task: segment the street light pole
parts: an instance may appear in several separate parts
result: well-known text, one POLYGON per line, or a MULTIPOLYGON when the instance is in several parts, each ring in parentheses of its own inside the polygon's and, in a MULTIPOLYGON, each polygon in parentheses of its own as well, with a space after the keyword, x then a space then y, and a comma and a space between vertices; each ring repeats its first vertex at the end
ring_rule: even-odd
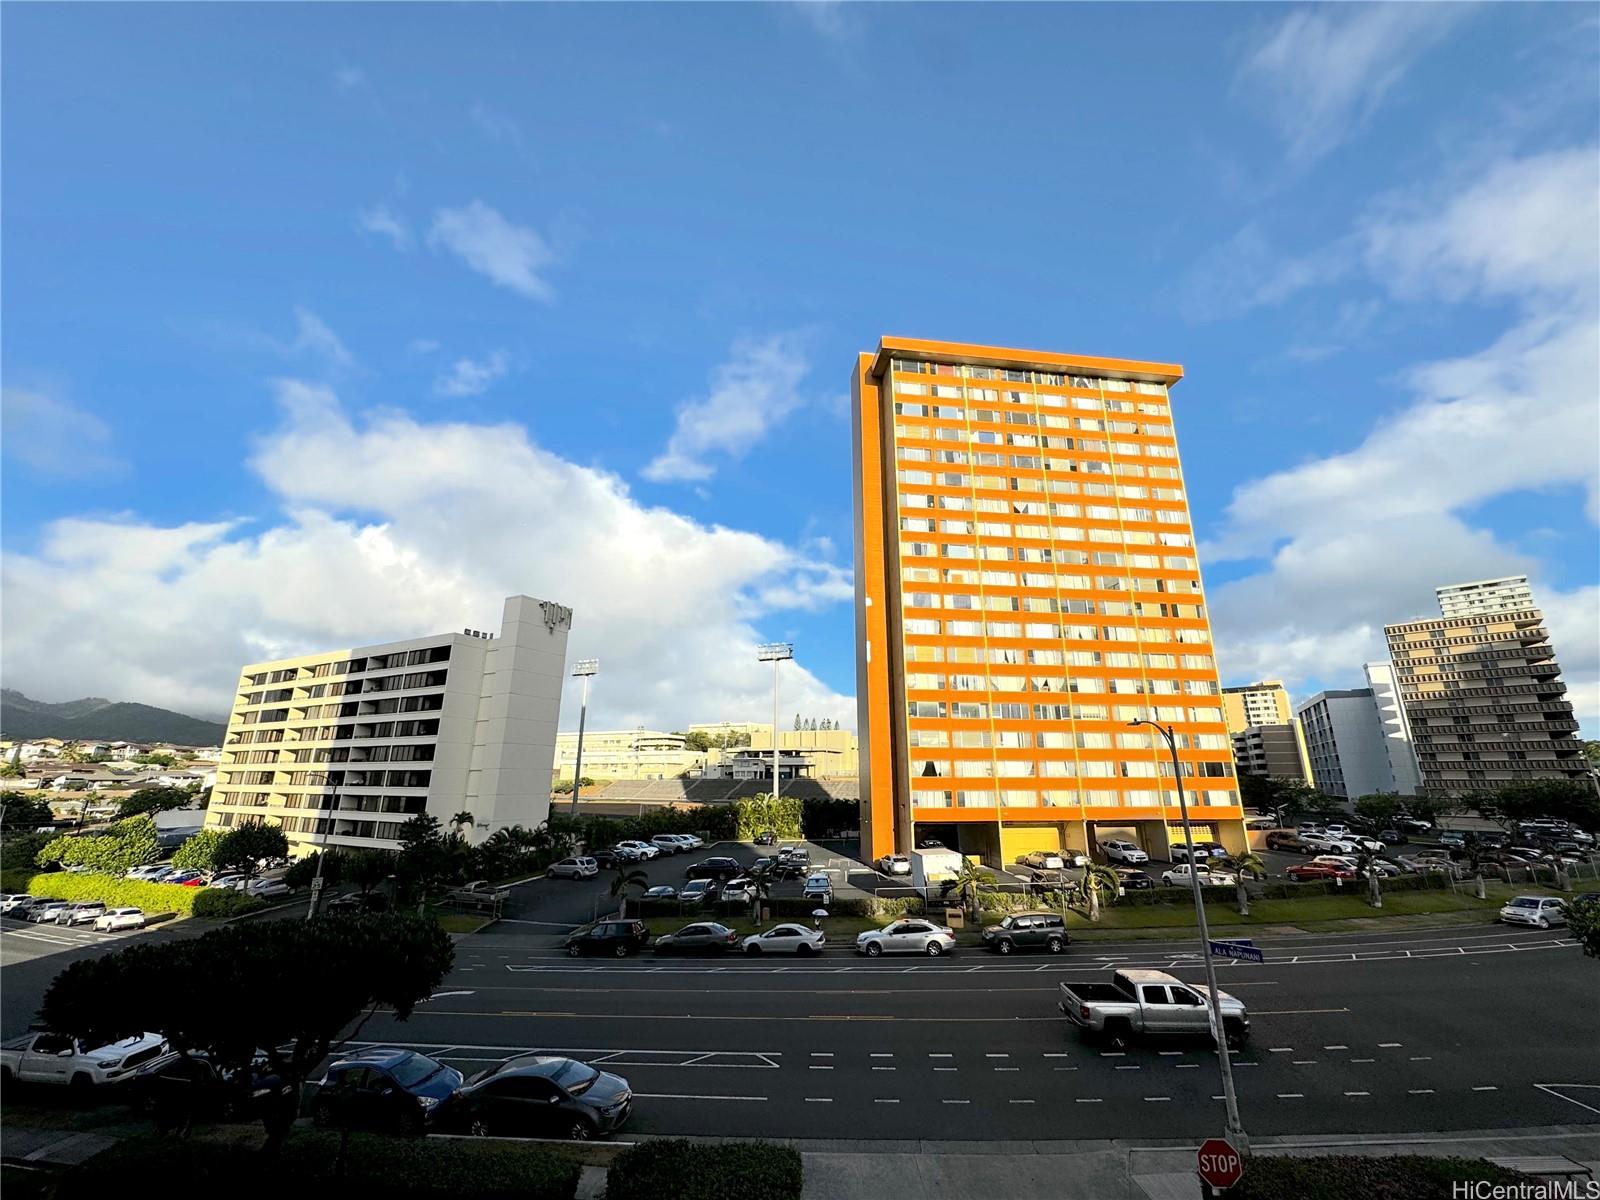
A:
POLYGON ((772 799, 776 802, 780 796, 779 705, 779 667, 782 661, 793 659, 793 643, 770 643, 758 646, 758 661, 769 661, 773 662, 774 676, 773 768, 772 799))
POLYGON ((575 661, 571 675, 582 680, 580 715, 570 815, 576 819, 578 815, 582 776, 581 771, 584 732, 586 720, 587 690, 589 679, 598 673, 598 659, 591 658, 575 661))
MULTIPOLYGON (((327 846, 327 839, 334 821, 337 808, 338 786, 333 784, 328 818, 318 818, 326 821, 318 851, 316 867, 312 882, 306 920, 311 920, 316 916, 323 884, 322 876, 327 846)), ((331 778, 331 773, 323 771, 323 784, 327 787, 331 778)))
POLYGON ((1208 923, 1195 864, 1194 842, 1183 786, 1175 735, 1171 728, 1148 719, 1129 721, 1129 726, 1147 725, 1159 731, 1167 743, 1171 755, 1185 841, 1193 901, 1196 911, 1214 1037, 1218 1050, 1229 1139, 1242 1157, 1250 1156, 1249 1142, 1240 1118, 1232 1073, 1228 1043, 1222 1017, 1216 973, 1210 946, 1208 923))

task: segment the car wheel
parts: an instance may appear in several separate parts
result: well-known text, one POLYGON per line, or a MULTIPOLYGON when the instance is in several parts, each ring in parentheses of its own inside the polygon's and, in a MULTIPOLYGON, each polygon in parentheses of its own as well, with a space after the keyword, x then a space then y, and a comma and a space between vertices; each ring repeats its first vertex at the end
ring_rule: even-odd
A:
POLYGON ((421 1136, 423 1132, 423 1120, 421 1112, 413 1109, 401 1114, 398 1124, 398 1130, 402 1136, 413 1137, 421 1136))
POLYGON ((567 1132, 567 1140, 582 1141, 591 1140, 595 1134, 594 1128, 588 1120, 581 1118, 576 1118, 571 1123, 567 1132))
POLYGON ((815 948, 808 944, 803 943, 797 947, 797 954, 800 956, 810 956, 815 953, 815 948))
POLYGON ((1012 953, 1014 948, 1012 942, 1008 939, 1002 939, 997 944, 997 949, 1000 954, 1004 955, 1008 955, 1012 953))
POLYGON ((630 952, 628 946, 624 943, 620 943, 613 948, 614 957, 619 958, 626 958, 630 952))
POLYGON ((72 1075, 69 1085, 70 1094, 75 1098, 80 1100, 88 1096, 93 1086, 93 1081, 89 1075, 82 1073, 72 1075))
POLYGON ((1542 930, 1548 930, 1550 927, 1550 923, 1548 919, 1544 917, 1540 917, 1538 921, 1538 927, 1542 930))
POLYGON ((882 953, 882 947, 879 943, 871 942, 866 945, 865 952, 869 957, 879 957, 882 953))
POLYGON ((1046 946, 1050 954, 1058 954, 1062 951, 1064 944, 1060 938, 1056 937, 1052 937, 1047 940, 1046 946))
POLYGON ((943 952, 943 947, 938 941, 930 941, 926 947, 927 956, 936 958, 941 956, 943 952))
POLYGON ((750 955, 758 955, 762 953, 762 947, 757 944, 750 944, 745 949, 746 953, 750 955))
POLYGON ((1248 1031, 1242 1023, 1234 1019, 1229 1019, 1224 1022, 1225 1038, 1230 1049, 1241 1049, 1248 1038, 1248 1031))
POLYGON ((15 1079, 13 1071, 8 1067, 0 1067, 0 1084, 9 1087, 14 1083, 15 1079))
POLYGON ((1126 1049, 1130 1036, 1130 1030, 1126 1021, 1119 1020, 1108 1022, 1105 1028, 1105 1042, 1115 1051, 1122 1051, 1126 1049))
POLYGON ((467 1132, 473 1137, 487 1137, 490 1132, 487 1120, 480 1116, 472 1119, 467 1126, 467 1132))
POLYGON ((577 944, 572 944, 567 947, 567 954, 572 957, 577 957, 581 955, 581 947, 577 944))
POLYGON ((328 1128, 332 1126, 333 1122, 331 1110, 327 1103, 318 1103, 312 1107, 311 1116, 314 1125, 319 1128, 328 1128))

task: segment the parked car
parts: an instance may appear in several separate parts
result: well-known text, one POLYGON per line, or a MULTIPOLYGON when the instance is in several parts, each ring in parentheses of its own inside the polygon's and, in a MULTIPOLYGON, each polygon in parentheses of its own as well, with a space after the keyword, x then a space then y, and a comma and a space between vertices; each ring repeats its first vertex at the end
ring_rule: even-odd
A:
POLYGON ((774 864, 770 871, 770 875, 774 880, 791 879, 804 879, 810 872, 810 864, 808 859, 797 857, 781 860, 774 860, 774 864))
POLYGON ((614 848, 602 848, 588 852, 587 856, 595 862, 601 869, 609 869, 615 866, 619 861, 626 861, 614 848))
POLYGON ((808 900, 814 900, 822 904, 830 904, 833 899, 833 891, 831 881, 825 873, 817 872, 808 876, 803 886, 802 898, 808 900))
POLYGON ((1143 864, 1149 861, 1149 855, 1135 843, 1122 840, 1108 840, 1100 843, 1101 849, 1109 863, 1119 863, 1132 865, 1143 864))
POLYGON ((241 1079, 239 1069, 218 1066, 203 1051, 191 1051, 185 1056, 175 1055, 137 1076, 131 1085, 133 1102, 137 1108, 155 1110, 159 1129, 164 1109, 207 1114, 225 1121, 257 1120, 263 1109, 276 1100, 281 1101, 293 1095, 296 1086, 274 1072, 264 1052, 257 1054, 247 1069, 248 1079, 241 1079))
POLYGON ((882 929, 862 932, 856 939, 856 952, 872 957, 877 957, 885 953, 917 953, 932 957, 953 953, 956 945, 952 929, 918 918, 906 918, 892 923, 882 929))
POLYGON ((1498 919, 1502 922, 1537 926, 1543 930, 1555 925, 1565 925, 1567 921, 1565 905, 1561 899, 1545 896, 1525 895, 1512 898, 1499 912, 1498 919))
POLYGON ((741 876, 730 880, 717 889, 712 881, 692 881, 680 891, 680 900, 690 899, 689 890, 697 886, 701 886, 710 893, 705 898, 728 902, 738 902, 749 903, 755 896, 755 880, 745 876, 741 876))
POLYGON ((29 894, 0 894, 0 915, 10 915, 20 920, 34 902, 34 898, 29 894))
POLYGON ((242 874, 235 873, 215 876, 207 886, 214 888, 233 890, 240 890, 250 882, 250 877, 242 874))
POLYGON ((191 869, 175 870, 158 878, 158 882, 183 886, 193 886, 198 887, 205 886, 207 877, 206 873, 198 870, 191 869))
POLYGON ((1212 859, 1228 858, 1228 852, 1222 844, 1214 841, 1200 841, 1195 843, 1196 856, 1208 855, 1212 859))
POLYGON ((58 924, 72 926, 85 924, 92 925, 105 912, 107 907, 102 900, 75 902, 58 914, 56 920, 58 924))
POLYGON ((0 1080, 8 1085, 14 1082, 63 1084, 84 1092, 94 1087, 122 1083, 133 1079, 143 1070, 155 1069, 174 1055, 162 1034, 144 1033, 114 1042, 96 1046, 64 1034, 45 1031, 35 1031, 0 1045, 0 1080))
MULTIPOLYGON (((1164 972, 1145 970, 1121 970, 1114 972, 1109 983, 1060 983, 1059 1009, 1087 1035, 1098 1035, 1115 1048, 1125 1047, 1133 1036, 1140 1033, 1210 1035, 1211 1019, 1208 990, 1202 985, 1186 983, 1164 972)), ((1245 1004, 1221 990, 1217 994, 1224 1032, 1230 1046, 1241 1046, 1249 1036, 1249 1018, 1245 1004)))
POLYGON ((754 844, 758 846, 771 846, 775 844, 777 840, 776 832, 769 830, 764 830, 756 835, 754 839, 754 844))
POLYGON ((741 947, 746 954, 777 953, 791 953, 803 956, 819 953, 825 948, 825 936, 822 931, 791 923, 782 923, 762 932, 750 935, 743 939, 741 947))
POLYGON ((584 1140, 607 1136, 621 1127, 631 1115, 632 1092, 627 1080, 570 1058, 533 1054, 516 1056, 476 1074, 446 1104, 439 1120, 440 1127, 473 1135, 584 1140))
POLYGON ((415 1135, 423 1133, 463 1082, 461 1073, 417 1052, 394 1048, 373 1048, 331 1064, 322 1080, 316 1081, 309 1108, 314 1122, 322 1126, 340 1126, 415 1135))
POLYGON ((677 889, 670 885, 658 885, 646 889, 642 894, 642 899, 653 901, 671 901, 677 899, 677 889))
POLYGON ((328 903, 325 911, 331 915, 355 915, 385 912, 391 907, 389 899, 385 894, 378 892, 359 893, 355 892, 337 898, 328 903))
POLYGON ((1306 854, 1314 853, 1313 847, 1297 832, 1286 830, 1274 830, 1266 834, 1265 845, 1267 849, 1306 854))
POLYGON ((658 847, 650 843, 634 840, 626 840, 618 843, 615 849, 621 855, 625 857, 631 856, 631 861, 649 860, 658 857, 661 852, 658 847))
POLYGON ((1397 824, 1407 833, 1425 834, 1431 831, 1434 827, 1432 822, 1424 819, 1408 817, 1397 817, 1397 824))
POLYGON ((1408 835, 1398 828, 1387 827, 1378 831, 1377 838, 1382 842, 1388 845, 1402 845, 1408 842, 1408 835))
POLYGON ((586 954, 606 954, 621 958, 639 952, 649 943, 649 935, 642 921, 635 919, 615 919, 601 921, 573 933, 566 939, 564 946, 568 954, 575 957, 586 954))
POLYGON ((55 923, 58 917, 70 907, 69 902, 57 900, 36 900, 27 910, 27 919, 32 923, 38 924, 45 923, 55 923))
POLYGON ((248 882, 239 890, 249 896, 265 899, 283 898, 291 894, 292 890, 281 878, 258 878, 248 882))
POLYGON ((1152 889, 1157 886, 1156 880, 1145 871, 1129 868, 1114 868, 1118 877, 1120 886, 1125 890, 1143 890, 1152 889))
POLYGON ((1054 851, 1035 851, 1023 855, 1017 859, 1018 865, 1036 870, 1059 871, 1064 870, 1066 865, 1061 853, 1054 851))
POLYGON ((662 855, 669 857, 685 851, 689 848, 671 834, 659 834, 652 837, 650 843, 657 848, 662 855))
POLYGON ((1465 846, 1466 838, 1462 832, 1450 830, 1442 832, 1439 836, 1439 845, 1450 848, 1461 848, 1465 846))
POLYGON ((1059 913, 1045 912, 1029 912, 1008 915, 999 924, 983 928, 982 938, 986 947, 1002 954, 1008 955, 1018 951, 1043 950, 1053 954, 1062 952, 1071 941, 1063 919, 1059 913))
POLYGON ((98 931, 109 932, 127 929, 142 929, 146 923, 146 917, 142 909, 135 907, 121 907, 106 910, 93 921, 93 928, 98 931))
POLYGON ((1229 872, 1212 870, 1204 864, 1198 863, 1191 868, 1188 863, 1181 863, 1162 873, 1161 878, 1162 884, 1168 886, 1188 886, 1191 882, 1191 874, 1198 877, 1201 886, 1231 886, 1237 883, 1237 876, 1229 872))
POLYGON ((125 872, 124 878, 136 881, 152 882, 158 880, 173 869, 169 864, 145 864, 131 869, 125 872))
POLYGON ((1381 854, 1387 847, 1382 840, 1361 834, 1352 834, 1347 836, 1346 840, 1352 842, 1358 850, 1366 850, 1372 853, 1381 854))
POLYGON ((911 874, 912 864, 908 855, 889 854, 877 859, 874 866, 880 873, 891 876, 902 876, 911 874))
POLYGON ((740 938, 736 932, 717 922, 700 922, 687 926, 672 933, 662 934, 654 940, 653 949, 657 954, 690 952, 707 953, 726 953, 739 948, 740 938))
POLYGON ((719 889, 717 881, 708 879, 691 879, 678 891, 677 897, 680 902, 699 904, 716 900, 718 896, 726 894, 726 887, 719 889))
POLYGON ((943 842, 937 839, 931 838, 925 838, 917 842, 917 848, 922 849, 944 849, 946 848, 943 842))
POLYGON ((1351 882, 1357 878, 1355 872, 1346 866, 1314 863, 1296 864, 1287 868, 1284 873, 1285 877, 1296 882, 1325 881, 1351 882))
POLYGON ((598 876, 600 868, 595 858, 587 856, 575 856, 560 860, 552 864, 546 874, 552 878, 589 879, 598 876))
POLYGON ((723 880, 730 879, 742 873, 743 869, 737 861, 730 857, 712 857, 690 865, 686 871, 686 878, 691 880, 700 879, 710 879, 723 880))

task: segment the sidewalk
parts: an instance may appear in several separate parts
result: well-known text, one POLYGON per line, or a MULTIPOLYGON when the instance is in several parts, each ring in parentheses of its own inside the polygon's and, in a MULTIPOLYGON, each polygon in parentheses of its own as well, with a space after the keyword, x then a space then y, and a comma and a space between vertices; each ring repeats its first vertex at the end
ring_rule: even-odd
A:
MULTIPOLYGON (((1195 1200, 1201 1189, 1194 1170, 1197 1143, 1120 1140, 1106 1141, 1002 1142, 909 1142, 905 1141, 795 1142, 805 1162, 804 1200, 880 1200, 888 1194, 911 1200, 989 1200, 998 1195, 1010 1200, 1195 1200)), ((1256 1138, 1252 1143, 1254 1153, 1312 1156, 1344 1154, 1371 1156, 1419 1154, 1473 1158, 1562 1155, 1587 1165, 1600 1179, 1600 1124, 1410 1135, 1336 1135, 1256 1138)))

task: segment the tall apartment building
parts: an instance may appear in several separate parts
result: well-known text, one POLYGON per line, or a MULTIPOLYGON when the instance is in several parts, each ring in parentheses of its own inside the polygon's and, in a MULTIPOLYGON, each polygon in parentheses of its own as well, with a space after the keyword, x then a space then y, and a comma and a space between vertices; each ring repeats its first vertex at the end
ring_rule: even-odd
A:
POLYGON ((1420 774, 1399 688, 1391 663, 1386 662, 1365 663, 1363 668, 1367 686, 1372 692, 1390 776, 1393 782, 1392 790, 1402 795, 1414 795, 1420 786, 1420 774))
POLYGON ((1404 789, 1395 774, 1374 688, 1324 690, 1300 704, 1296 711, 1303 728, 1315 787, 1324 794, 1351 800, 1377 793, 1415 793, 1415 779, 1404 789))
POLYGON ((1230 734, 1237 773, 1273 778, 1310 786, 1313 779, 1300 722, 1292 718, 1284 723, 1252 725, 1230 734))
POLYGON ((296 855, 325 844, 396 850, 401 824, 415 814, 430 813, 444 823, 461 810, 473 813, 476 837, 512 825, 535 826, 546 820, 571 609, 515 595, 505 601, 501 631, 452 633, 247 665, 242 669, 205 825, 220 829, 259 819, 281 825, 296 855))
POLYGON ((1282 680, 1267 680, 1246 685, 1222 688, 1222 701, 1225 720, 1230 733, 1241 732, 1250 727, 1291 723, 1293 716, 1289 697, 1282 680))
POLYGON ((1586 766, 1565 686, 1540 611, 1532 608, 1412 621, 1384 627, 1421 774, 1421 791, 1443 797, 1539 779, 1585 779, 1586 766))
POLYGON ((1128 722, 1148 716, 1172 727, 1178 735, 1184 787, 1203 835, 1243 850, 1244 828, 1168 397, 1183 371, 1177 365, 885 337, 874 353, 860 354, 853 377, 858 703, 864 848, 870 856, 905 850, 930 837, 994 863, 1042 848, 1085 848, 1096 838, 1127 837, 1164 856, 1179 816, 1168 748, 1158 734, 1128 722))
POLYGON ((1526 575, 1520 575, 1441 586, 1435 590, 1442 617, 1468 616, 1532 610, 1535 606, 1526 575))

